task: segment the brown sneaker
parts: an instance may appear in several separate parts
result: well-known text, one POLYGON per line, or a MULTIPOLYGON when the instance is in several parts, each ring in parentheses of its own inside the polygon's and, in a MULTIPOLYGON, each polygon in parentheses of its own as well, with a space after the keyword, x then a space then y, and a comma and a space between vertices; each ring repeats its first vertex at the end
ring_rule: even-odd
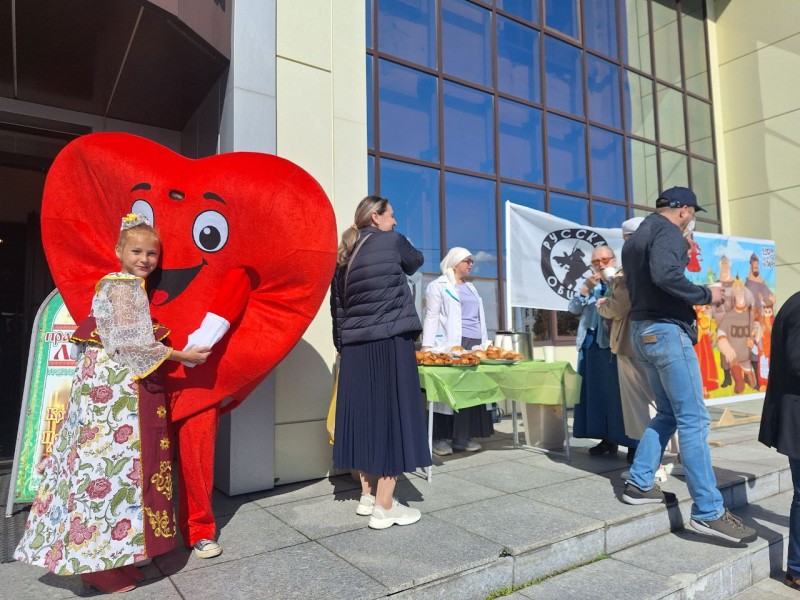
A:
POLYGON ((745 526, 740 518, 736 516, 726 509, 724 513, 718 519, 707 521, 703 521, 698 519, 692 518, 690 522, 693 529, 700 534, 719 538, 736 543, 746 543, 754 541, 757 537, 755 529, 745 526))
POLYGON ((622 499, 625 503, 633 505, 656 504, 665 503, 666 501, 664 494, 658 485, 654 485, 650 490, 643 490, 631 482, 626 482, 622 499))

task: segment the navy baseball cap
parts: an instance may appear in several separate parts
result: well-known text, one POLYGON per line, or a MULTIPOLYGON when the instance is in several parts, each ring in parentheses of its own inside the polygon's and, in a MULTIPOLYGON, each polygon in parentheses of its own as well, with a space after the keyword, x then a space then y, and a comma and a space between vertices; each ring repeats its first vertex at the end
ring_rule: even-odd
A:
POLYGON ((661 208, 665 207, 678 208, 685 206, 693 207, 697 211, 701 211, 705 212, 705 209, 698 205, 696 196, 694 192, 688 188, 676 186, 661 192, 656 201, 656 207, 661 208))

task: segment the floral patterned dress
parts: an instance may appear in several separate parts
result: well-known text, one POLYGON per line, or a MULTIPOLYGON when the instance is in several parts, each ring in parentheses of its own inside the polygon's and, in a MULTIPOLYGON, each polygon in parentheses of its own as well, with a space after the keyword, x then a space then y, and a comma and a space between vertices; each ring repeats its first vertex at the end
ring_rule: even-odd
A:
POLYGON ((60 575, 99 571, 123 566, 172 550, 176 533, 172 501, 172 444, 167 418, 167 403, 156 370, 172 351, 160 342, 169 332, 152 324, 143 279, 123 273, 109 274, 98 283, 92 305, 92 314, 76 331, 72 339, 79 344, 79 354, 71 391, 69 409, 57 437, 15 556, 17 560, 45 567, 60 575))

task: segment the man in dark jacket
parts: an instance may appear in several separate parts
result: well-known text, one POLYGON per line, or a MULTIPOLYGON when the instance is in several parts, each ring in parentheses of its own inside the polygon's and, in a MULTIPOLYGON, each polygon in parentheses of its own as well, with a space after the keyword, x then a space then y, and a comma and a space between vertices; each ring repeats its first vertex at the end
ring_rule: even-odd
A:
POLYGON ((770 367, 759 436, 759 441, 789 457, 794 493, 790 513, 786 584, 800 590, 800 342, 800 292, 797 292, 785 303, 776 316, 772 331, 770 367))
POLYGON ((693 285, 684 274, 689 259, 687 243, 682 233, 694 219, 695 212, 703 210, 697 203, 696 195, 688 188, 674 187, 661 193, 656 203, 656 213, 649 215, 623 246, 622 255, 631 301, 631 340, 636 356, 644 365, 655 397, 657 412, 642 436, 625 487, 623 501, 630 504, 664 503, 664 495, 654 481, 667 442, 677 429, 687 485, 692 498, 691 527, 699 533, 735 542, 752 541, 756 537, 754 529, 744 526, 740 519, 725 509, 721 494, 717 488, 708 445, 710 418, 704 404, 699 364, 693 346, 697 339, 693 305, 704 305, 722 302, 722 289, 693 285))

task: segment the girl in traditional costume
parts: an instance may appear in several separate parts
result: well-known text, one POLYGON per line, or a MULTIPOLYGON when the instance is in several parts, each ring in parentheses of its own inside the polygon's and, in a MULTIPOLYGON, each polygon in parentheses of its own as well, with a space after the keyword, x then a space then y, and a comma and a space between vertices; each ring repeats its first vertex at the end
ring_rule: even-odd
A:
POLYGON ((77 367, 71 390, 69 409, 56 438, 21 541, 14 556, 17 560, 42 566, 59 575, 80 574, 85 584, 107 593, 131 590, 144 575, 134 564, 173 549, 176 533, 172 496, 172 442, 167 419, 167 404, 157 368, 166 360, 203 364, 211 349, 204 347, 180 352, 160 343, 169 333, 164 327, 152 325, 144 280, 156 269, 161 249, 160 238, 145 216, 133 214, 125 216, 115 251, 122 264, 121 272, 106 275, 97 283, 90 316, 77 328, 72 341, 78 344, 77 367))

